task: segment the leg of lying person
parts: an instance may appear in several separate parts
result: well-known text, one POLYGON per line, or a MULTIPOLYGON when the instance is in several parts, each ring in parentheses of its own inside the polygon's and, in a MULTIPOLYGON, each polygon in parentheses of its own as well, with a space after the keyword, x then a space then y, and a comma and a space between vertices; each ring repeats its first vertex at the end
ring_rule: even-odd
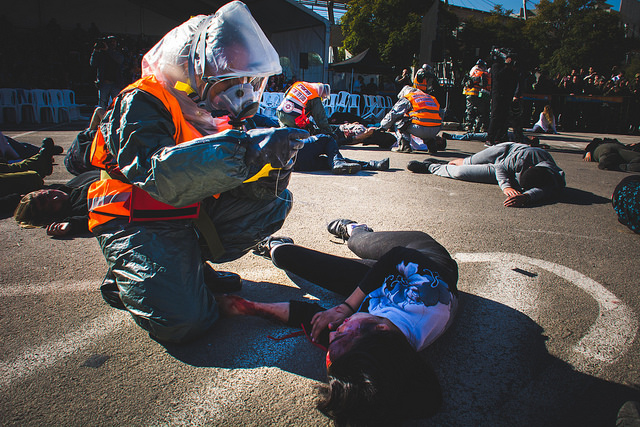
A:
POLYGON ((492 164, 486 164, 470 165, 466 164, 460 165, 454 165, 433 163, 428 166, 429 172, 434 175, 453 179, 474 182, 497 184, 495 176, 495 166, 492 164))
POLYGON ((275 266, 294 274, 319 286, 347 297, 355 289, 371 267, 364 260, 340 257, 317 251, 293 244, 282 244, 274 248, 271 253, 271 257, 275 266))

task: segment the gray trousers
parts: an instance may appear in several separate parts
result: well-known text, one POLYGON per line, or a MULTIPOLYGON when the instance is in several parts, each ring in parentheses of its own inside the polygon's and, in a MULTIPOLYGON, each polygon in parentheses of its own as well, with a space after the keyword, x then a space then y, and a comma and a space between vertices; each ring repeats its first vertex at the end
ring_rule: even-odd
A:
POLYGON ((432 164, 428 167, 431 174, 448 178, 474 182, 497 184, 497 180, 495 174, 495 167, 494 163, 495 159, 494 151, 489 148, 464 159, 463 165, 432 164))

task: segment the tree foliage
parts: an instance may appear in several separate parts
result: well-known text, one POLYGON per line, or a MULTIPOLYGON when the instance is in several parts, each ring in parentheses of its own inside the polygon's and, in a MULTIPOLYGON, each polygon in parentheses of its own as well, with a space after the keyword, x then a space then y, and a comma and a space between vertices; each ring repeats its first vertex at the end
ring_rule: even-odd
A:
POLYGON ((608 12, 603 9, 604 0, 540 0, 533 18, 527 20, 524 29, 524 34, 537 52, 543 67, 553 73, 566 73, 572 69, 593 66, 602 72, 622 62, 627 48, 623 30, 619 24, 619 18, 617 12, 608 12))
POLYGON ((341 20, 343 34, 345 35, 344 46, 348 51, 355 55, 369 48, 373 52, 377 53, 382 61, 391 65, 406 66, 413 63, 414 57, 419 53, 422 18, 434 0, 421 1, 409 0, 350 0, 349 8, 341 20))
MULTIPOLYGON (((471 18, 460 24, 456 16, 441 4, 438 20, 437 36, 433 46, 435 58, 452 59, 467 69, 480 57, 487 60, 492 46, 512 48, 518 52, 521 63, 526 67, 540 66, 552 74, 565 73, 574 68, 587 68, 592 65, 601 72, 606 72, 614 65, 621 65, 626 55, 632 48, 620 24, 618 13, 606 11, 605 0, 541 0, 530 18, 525 20, 510 17, 512 11, 497 5, 491 13, 482 18, 471 18)), ((415 60, 420 48, 421 20, 435 0, 350 0, 348 10, 341 20, 343 32, 345 36, 344 47, 354 55, 369 48, 389 65, 401 67, 416 65, 415 60)))

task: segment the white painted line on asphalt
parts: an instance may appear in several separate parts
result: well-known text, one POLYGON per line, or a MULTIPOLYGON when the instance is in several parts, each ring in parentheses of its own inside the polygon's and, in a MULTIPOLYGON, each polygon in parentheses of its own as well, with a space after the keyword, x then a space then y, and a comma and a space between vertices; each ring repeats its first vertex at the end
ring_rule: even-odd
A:
POLYGON ((0 361, 0 388, 8 387, 14 382, 27 376, 35 374, 39 371, 54 365, 64 358, 107 335, 112 333, 130 319, 128 312, 117 310, 111 310, 106 314, 84 324, 77 329, 66 334, 59 339, 43 344, 37 347, 27 349, 20 355, 11 361, 0 361))
MULTIPOLYGON (((638 319, 634 311, 613 294, 596 281, 570 268, 557 264, 516 254, 504 253, 459 253, 454 256, 459 262, 482 262, 495 263, 504 269, 516 264, 521 266, 525 264, 533 265, 550 272, 573 284, 591 296, 598 304, 599 314, 587 333, 573 348, 574 358, 569 362, 582 371, 591 374, 597 373, 601 368, 601 364, 611 364, 628 350, 635 338, 638 330, 638 319)), ((511 308, 517 309, 524 302, 510 301, 505 304, 513 303, 517 306, 511 308)), ((495 295, 500 295, 498 288, 495 295)))

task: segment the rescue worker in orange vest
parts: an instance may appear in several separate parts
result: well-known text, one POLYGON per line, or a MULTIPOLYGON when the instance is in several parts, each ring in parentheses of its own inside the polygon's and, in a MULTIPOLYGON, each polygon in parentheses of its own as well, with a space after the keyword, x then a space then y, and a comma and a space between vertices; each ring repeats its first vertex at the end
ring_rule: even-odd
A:
POLYGON ((244 4, 234 0, 211 15, 194 17, 169 32, 143 58, 141 79, 123 90, 116 98, 103 120, 91 148, 91 162, 102 170, 102 179, 91 186, 88 196, 89 227, 96 237, 107 262, 108 273, 101 288, 105 300, 113 306, 129 311, 138 325, 159 341, 182 342, 195 338, 209 329, 220 316, 214 293, 240 289, 241 279, 237 274, 216 272, 211 266, 239 258, 264 238, 280 228, 291 208, 292 198, 287 186, 295 154, 309 133, 295 129, 243 129, 243 120, 255 114, 268 77, 281 72, 278 55, 244 4))
POLYGON ((316 83, 311 83, 299 81, 293 84, 285 94, 283 100, 277 108, 276 113, 279 122, 282 127, 289 127, 305 129, 315 133, 331 134, 331 130, 323 103, 323 100, 330 98, 330 87, 328 84, 316 83), (318 130, 317 132, 309 119, 312 117, 318 130))
POLYGON ((486 131, 489 123, 490 89, 490 75, 487 69, 486 63, 480 58, 466 77, 464 83, 463 90, 463 94, 466 98, 465 125, 465 130, 476 133, 486 131))
POLYGON ((399 152, 412 152, 411 141, 413 136, 420 138, 429 148, 429 152, 433 153, 446 148, 446 141, 437 135, 441 128, 442 118, 438 101, 432 96, 410 86, 405 86, 399 93, 397 102, 381 121, 381 128, 387 130, 395 130, 399 152))
POLYGON ((413 87, 423 92, 436 98, 436 99, 440 104, 444 104, 446 100, 445 98, 446 94, 443 88, 440 84, 434 69, 428 64, 423 64, 421 68, 417 70, 413 80, 413 87))

